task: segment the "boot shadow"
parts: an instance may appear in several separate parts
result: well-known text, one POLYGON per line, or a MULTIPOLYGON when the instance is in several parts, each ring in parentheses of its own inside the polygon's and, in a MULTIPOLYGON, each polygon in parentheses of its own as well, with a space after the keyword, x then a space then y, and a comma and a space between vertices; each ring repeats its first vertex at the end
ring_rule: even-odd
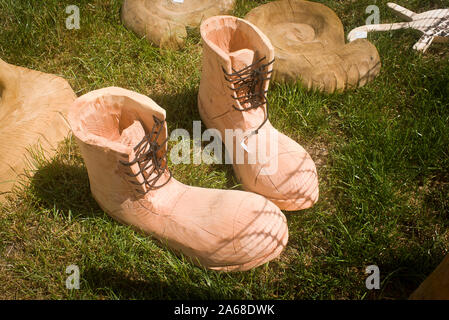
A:
POLYGON ((184 283, 175 272, 162 279, 156 274, 152 275, 146 275, 139 279, 134 279, 129 273, 115 270, 110 267, 101 268, 93 267, 82 272, 83 286, 87 286, 94 294, 110 296, 112 292, 118 299, 125 300, 150 300, 173 299, 184 299, 203 300, 206 296, 210 299, 218 299, 226 297, 210 288, 193 286, 189 283, 184 283))
MULTIPOLYGON (((154 94, 149 97, 156 102, 161 107, 166 110, 166 119, 169 135, 174 129, 181 128, 187 130, 193 137, 193 121, 201 121, 197 105, 198 87, 190 87, 192 88, 187 88, 180 92, 172 94, 154 94)), ((204 124, 202 128, 204 131, 204 124)))
POLYGON ((444 253, 440 252, 436 252, 430 256, 426 253, 410 250, 407 256, 398 257, 393 255, 378 265, 382 273, 389 276, 384 279, 381 278, 381 290, 370 290, 366 298, 369 300, 389 300, 393 299, 398 300, 407 300, 410 296, 420 285, 435 269, 445 257, 444 253))
POLYGON ((84 217, 91 217, 103 215, 103 212, 96 202, 91 193, 87 170, 81 157, 75 153, 67 155, 65 148, 76 148, 75 144, 66 140, 60 147, 56 156, 51 159, 46 159, 40 160, 36 170, 34 172, 33 176, 29 178, 29 185, 28 191, 31 195, 33 203, 39 206, 52 210, 57 210, 66 218, 69 214, 75 217, 79 216, 84 217))

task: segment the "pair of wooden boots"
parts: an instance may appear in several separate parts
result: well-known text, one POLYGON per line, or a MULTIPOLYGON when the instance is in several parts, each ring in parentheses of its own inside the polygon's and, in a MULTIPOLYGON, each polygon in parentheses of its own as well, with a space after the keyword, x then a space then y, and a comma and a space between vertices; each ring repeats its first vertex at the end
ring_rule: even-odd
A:
POLYGON ((198 264, 211 269, 230 271, 247 270, 260 265, 278 256, 287 244, 288 230, 286 218, 281 210, 301 210, 311 206, 318 200, 318 181, 315 165, 308 153, 296 142, 274 129, 268 120, 268 102, 266 96, 273 64, 274 50, 268 38, 250 22, 230 16, 217 16, 208 19, 201 26, 203 45, 203 67, 198 102, 201 118, 207 127, 217 129, 224 138, 227 129, 240 130, 246 133, 243 140, 234 141, 232 150, 227 150, 233 157, 233 167, 244 188, 251 192, 209 189, 187 186, 175 180, 167 167, 167 144, 168 136, 164 110, 148 97, 128 90, 114 87, 93 91, 77 98, 69 113, 69 122, 87 166, 92 194, 103 210, 118 221, 133 226, 165 243, 170 247, 181 252, 198 264), (263 147, 268 151, 275 144, 278 152, 265 160, 250 163, 248 156, 263 147), (240 150, 246 161, 238 162, 236 158, 240 150), (275 162, 276 171, 268 172, 275 162), (256 139, 263 134, 266 139, 256 139))

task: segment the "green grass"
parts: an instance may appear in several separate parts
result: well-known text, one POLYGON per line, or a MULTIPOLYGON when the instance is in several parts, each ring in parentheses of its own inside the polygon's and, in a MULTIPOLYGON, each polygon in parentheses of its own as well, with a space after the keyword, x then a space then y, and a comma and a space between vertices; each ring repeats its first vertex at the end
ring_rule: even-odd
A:
MULTIPOLYGON (((20 185, 0 207, 0 299, 194 299, 405 299, 438 264, 449 249, 449 70, 449 47, 445 44, 435 44, 423 55, 410 50, 419 35, 415 30, 370 34, 369 38, 378 48, 382 61, 382 72, 373 82, 358 90, 329 95, 306 91, 298 85, 272 85, 268 96, 272 107, 270 117, 273 125, 305 147, 316 161, 320 179, 320 200, 312 209, 287 215, 290 235, 288 246, 279 259, 245 273, 219 273, 198 268, 158 243, 109 218, 98 206, 90 193, 86 168, 73 139, 69 136, 53 159, 35 158, 40 163, 34 177, 20 185), (368 291, 365 287, 365 267, 372 264, 378 265, 381 272, 381 290, 368 291), (79 265, 81 274, 81 290, 65 289, 65 268, 72 264, 79 265)), ((168 129, 184 128, 192 132, 192 121, 200 119, 196 104, 202 53, 198 30, 191 30, 186 48, 177 52, 156 48, 123 27, 119 17, 121 0, 76 1, 81 10, 81 30, 65 29, 65 8, 71 1, 28 1, 0 0, 0 57, 10 63, 62 76, 68 80, 78 95, 106 86, 120 86, 148 95, 167 110, 168 129)), ((171 165, 175 178, 186 184, 225 189, 240 188, 229 165, 171 165)), ((361 0, 354 2, 348 1, 320 1, 335 10, 342 20, 346 32, 366 21, 365 7, 374 3, 379 4, 382 22, 399 21, 386 6, 386 1, 361 0)), ((449 7, 449 1, 404 1, 400 4, 418 12, 440 7, 449 7)), ((267 1, 238 0, 235 16, 243 17, 251 8, 267 1)))

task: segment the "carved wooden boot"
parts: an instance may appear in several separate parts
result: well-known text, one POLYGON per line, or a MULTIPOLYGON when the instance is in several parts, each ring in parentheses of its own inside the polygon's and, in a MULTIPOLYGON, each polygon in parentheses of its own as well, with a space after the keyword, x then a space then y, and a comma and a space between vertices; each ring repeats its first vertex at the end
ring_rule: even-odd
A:
POLYGON ((165 123, 165 111, 149 98, 134 92, 119 88, 106 88, 91 92, 77 99, 69 112, 69 121, 87 167, 92 194, 103 210, 116 220, 134 227, 153 236, 170 247, 192 258, 193 262, 211 269, 230 271, 245 270, 258 266, 278 256, 286 245, 288 237, 288 232, 285 215, 272 203, 259 195, 246 192, 209 189, 187 186, 174 179, 167 167, 167 129, 165 123))
POLYGON ((266 96, 273 64, 274 50, 268 38, 256 27, 245 20, 229 16, 217 16, 207 19, 201 26, 201 33, 203 41, 203 66, 198 101, 201 118, 207 127, 217 129, 225 141, 228 153, 232 154, 232 160, 234 171, 245 189, 263 195, 284 210, 300 210, 312 206, 317 200, 319 195, 317 174, 315 164, 307 152, 298 143, 274 129, 268 119, 269 104, 266 96), (241 130, 246 133, 241 137, 235 135, 230 148, 225 130, 241 130), (238 155, 243 153, 244 161, 239 161, 238 155))

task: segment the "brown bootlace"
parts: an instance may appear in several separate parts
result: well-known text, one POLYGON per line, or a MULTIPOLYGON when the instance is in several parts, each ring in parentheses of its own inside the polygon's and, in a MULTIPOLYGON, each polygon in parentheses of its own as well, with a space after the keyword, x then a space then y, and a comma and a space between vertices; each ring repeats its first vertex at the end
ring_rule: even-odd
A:
POLYGON ((140 194, 145 194, 151 190, 160 188, 167 184, 172 177, 172 173, 167 167, 167 148, 162 156, 158 156, 157 154, 160 150, 167 142, 168 138, 160 144, 157 142, 165 122, 165 120, 161 120, 154 116, 153 115, 154 124, 150 133, 144 136, 142 140, 134 147, 135 159, 129 162, 120 160, 120 163, 125 166, 131 166, 137 163, 139 167, 139 171, 135 174, 125 173, 129 176, 134 178, 141 174, 144 181, 141 183, 131 180, 129 181, 136 185, 141 186, 145 184, 147 188, 147 192, 136 189, 140 194), (170 175, 167 181, 160 185, 156 185, 157 182, 162 176, 167 169, 170 175), (154 177, 150 179, 150 177, 155 173, 154 177), (146 171, 151 168, 149 172, 146 171))
POLYGON ((250 107, 239 108, 233 105, 233 108, 242 112, 257 108, 266 104, 266 111, 263 123, 252 133, 257 134, 260 128, 267 122, 268 118, 269 103, 266 95, 269 90, 264 90, 264 85, 265 81, 270 80, 272 71, 273 70, 267 71, 269 66, 274 63, 274 59, 270 62, 264 64, 261 62, 267 58, 265 56, 252 64, 237 71, 232 67, 232 73, 227 73, 225 69, 221 67, 225 75, 224 79, 234 85, 228 88, 236 92, 236 97, 230 96, 234 99, 239 101, 241 105, 250 104, 250 107), (243 91, 244 95, 239 96, 243 91))

